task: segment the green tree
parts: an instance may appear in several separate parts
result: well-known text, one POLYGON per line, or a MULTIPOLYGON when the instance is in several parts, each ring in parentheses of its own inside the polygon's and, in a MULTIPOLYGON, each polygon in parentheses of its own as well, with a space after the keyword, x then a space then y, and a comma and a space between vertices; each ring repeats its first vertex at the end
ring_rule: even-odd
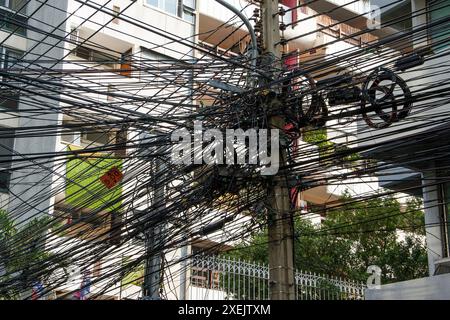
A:
POLYGON ((62 267, 65 263, 55 255, 45 250, 45 236, 49 223, 49 218, 45 217, 35 218, 19 228, 17 226, 6 211, 0 209, 0 299, 19 299, 21 294, 25 291, 31 289, 36 280, 44 282, 56 267, 62 267))
MULTIPOLYGON (((382 270, 382 283, 389 283, 422 277, 427 275, 427 257, 424 243, 423 214, 420 209, 421 203, 416 199, 409 201, 405 209, 401 208, 399 202, 392 197, 379 197, 362 201, 352 200, 347 193, 342 200, 343 204, 328 210, 326 218, 320 227, 313 225, 301 217, 295 219, 295 229, 296 239, 294 244, 295 254, 295 265, 297 269, 363 281, 368 278, 367 267, 371 265, 378 265, 382 270), (403 238, 399 236, 399 231, 404 231, 403 238)), ((267 238, 267 231, 262 231, 252 237, 250 241, 241 244, 229 254, 248 260, 268 263, 267 238)))

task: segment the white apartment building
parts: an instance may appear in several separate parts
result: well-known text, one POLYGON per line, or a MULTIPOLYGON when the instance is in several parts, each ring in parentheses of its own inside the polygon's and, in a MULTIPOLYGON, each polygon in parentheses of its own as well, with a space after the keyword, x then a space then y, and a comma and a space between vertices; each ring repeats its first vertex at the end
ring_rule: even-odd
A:
MULTIPOLYGON (((449 108, 448 101, 437 95, 414 103, 408 118, 383 129, 360 130, 358 137, 367 141, 363 144, 369 147, 367 154, 385 164, 380 181, 381 186, 406 193, 423 197, 425 216, 426 241, 428 252, 428 261, 429 277, 381 286, 381 290, 370 290, 368 298, 375 299, 449 299, 449 271, 448 194, 448 131, 447 116, 449 108)), ((431 93, 437 86, 448 91, 448 76, 444 70, 448 62, 448 21, 438 22, 449 16, 449 1, 408 0, 402 2, 382 14, 382 21, 397 15, 409 13, 411 18, 396 27, 405 33, 415 29, 418 35, 412 40, 407 37, 409 52, 419 52, 424 48, 429 47, 424 64, 417 66, 400 75, 407 83, 414 95, 431 93), (434 27, 425 28, 434 24, 434 27)))
MULTIPOLYGON (((37 70, 36 77, 46 80, 55 81, 45 70, 62 70, 57 81, 73 93, 64 94, 64 88, 52 97, 28 95, 18 97, 15 90, 3 91, 0 125, 7 128, 21 128, 59 124, 66 127, 100 115, 94 108, 117 107, 119 114, 128 112, 135 116, 148 114, 154 106, 134 105, 117 88, 129 88, 126 93, 142 97, 152 97, 156 94, 169 95, 173 89, 167 88, 162 94, 159 88, 149 85, 145 75, 133 70, 133 60, 150 65, 169 64, 171 60, 192 59, 195 53, 192 48, 173 40, 182 38, 195 44, 196 16, 196 1, 153 1, 149 0, 131 1, 95 1, 85 4, 75 1, 23 1, 8 0, 0 2, 1 15, 10 16, 16 24, 2 25, 1 38, 2 67, 6 69, 15 64, 22 68, 37 70), (35 116, 35 110, 48 110, 43 116, 35 116), (76 106, 84 112, 71 113, 69 109, 76 106), (79 88, 74 95, 73 85, 79 88), (22 61, 34 61, 29 65, 22 61), (65 96, 64 101, 59 101, 61 96, 65 96), (95 84, 95 90, 88 90, 95 84)), ((89 216, 91 211, 101 205, 102 197, 119 197, 134 187, 131 180, 113 194, 105 192, 81 212, 70 208, 82 206, 83 197, 93 196, 88 193, 78 193, 77 184, 70 184, 71 179, 78 179, 78 188, 86 184, 93 174, 99 178, 102 171, 111 167, 112 163, 121 166, 126 176, 128 167, 121 160, 99 161, 86 158, 89 164, 83 167, 77 160, 67 161, 41 162, 32 160, 34 154, 47 154, 100 147, 104 144, 121 143, 129 139, 137 141, 138 130, 123 130, 119 127, 110 131, 92 129, 77 131, 65 129, 63 133, 29 138, 14 137, 14 131, 0 138, 2 160, 14 159, 12 163, 4 161, 2 165, 0 188, 1 209, 8 210, 19 223, 38 216, 46 215, 61 218, 61 225, 69 225, 68 232, 53 239, 48 245, 53 252, 61 252, 86 240, 91 240, 100 234, 105 234, 120 218, 117 214, 105 215, 107 221, 99 226, 93 226, 84 216, 89 216), (99 173, 92 173, 90 165, 100 166, 99 173), (67 243, 63 249, 53 244, 67 243), (90 171, 86 179, 78 176, 90 171)), ((116 253, 104 257, 88 268, 93 278, 98 277, 113 263, 122 263, 116 253)), ((70 268, 69 281, 56 290, 57 295, 78 288, 82 279, 77 264, 70 268)), ((127 296, 119 285, 103 297, 116 299, 121 295, 127 296)), ((132 257, 135 251, 143 247, 130 244, 126 254, 132 257)), ((106 121, 118 120, 112 111, 106 121)), ((113 155, 123 156, 126 151, 118 149, 113 155)), ((102 287, 101 283, 92 287, 91 293, 102 287)), ((101 153, 96 156, 104 157, 109 153, 101 153)), ((98 241, 112 240, 107 236, 98 241)), ((139 164, 131 163, 131 169, 139 164)), ((141 199, 139 206, 146 201, 141 199)), ((119 257, 125 260, 124 253, 119 257)))
MULTIPOLYGON (((131 193, 140 182, 131 178, 136 168, 153 168, 143 157, 129 161, 119 159, 130 151, 120 148, 112 152, 89 152, 79 154, 84 159, 57 160, 40 164, 33 161, 33 154, 64 153, 131 141, 137 145, 149 137, 142 129, 117 126, 110 130, 90 128, 72 130, 69 126, 78 126, 92 118, 116 122, 124 114, 133 117, 162 114, 167 107, 157 102, 136 103, 136 97, 143 98, 162 96, 175 103, 180 99, 170 97, 177 89, 164 83, 152 84, 152 79, 162 76, 152 74, 151 70, 174 67, 172 61, 182 60, 188 63, 197 55, 193 45, 197 42, 198 24, 198 2, 191 0, 177 1, 159 0, 115 1, 99 0, 84 4, 77 1, 54 1, 44 4, 40 1, 19 1, 7 0, 0 3, 0 9, 25 21, 30 28, 9 26, 1 31, 3 67, 7 68, 18 59, 18 66, 23 64, 22 59, 37 59, 32 67, 62 70, 58 81, 64 88, 52 97, 14 96, 15 90, 3 96, 0 126, 10 128, 62 125, 61 134, 40 137, 14 138, 13 133, 0 138, 2 160, 14 158, 19 160, 1 165, 6 169, 1 171, 0 208, 12 213, 18 223, 44 215, 60 219, 58 226, 67 230, 48 241, 47 246, 52 253, 66 253, 95 240, 106 251, 118 241, 121 232, 111 232, 122 218, 117 211, 123 200, 117 200, 116 204, 98 211, 105 199, 113 201, 131 193), (124 175, 124 184, 111 192, 100 188, 92 179, 96 180, 113 165, 120 167, 124 175), (36 109, 45 107, 49 111, 41 117, 29 117, 34 114, 28 107, 37 101, 36 109), (46 37, 32 29, 52 33, 46 37), (92 189, 80 190, 92 183, 92 189), (79 108, 77 112, 70 112, 73 107, 79 108), (26 169, 16 169, 26 163, 26 169), (105 111, 111 115, 105 118, 105 111)), ((121 282, 109 278, 98 280, 110 271, 142 255, 145 244, 137 239, 109 254, 99 254, 92 264, 86 265, 85 261, 94 259, 83 257, 83 253, 73 254, 72 260, 80 259, 63 270, 55 270, 55 281, 64 273, 68 279, 52 291, 51 298, 72 298, 64 294, 79 289, 87 271, 93 283, 89 294, 99 294, 108 283, 109 290, 101 295, 100 299, 135 299, 144 296, 141 289, 143 264, 121 282)), ((166 268, 170 276, 164 298, 188 298, 186 293, 197 289, 188 289, 189 275, 185 261, 166 268)), ((194 246, 208 247, 231 238, 227 231, 216 230, 194 246)), ((152 201, 152 191, 133 196, 133 207, 127 214, 145 210, 152 201)), ((187 255, 193 250, 188 240, 184 248, 165 253, 171 263, 187 255)), ((212 211, 196 223, 196 227, 213 223, 218 214, 212 211)), ((248 216, 237 219, 238 225, 249 221, 248 216)), ((40 77, 54 81, 52 77, 45 74, 40 77)), ((237 226, 230 223, 231 230, 237 226)))
MULTIPOLYGON (((16 160, 11 164, 2 162, 4 170, 0 170, 0 208, 13 212, 18 221, 23 221, 33 216, 45 214, 60 218, 62 225, 68 225, 67 233, 56 237, 49 242, 49 248, 57 253, 62 250, 53 244, 65 241, 65 250, 70 250, 84 241, 96 238, 102 246, 121 235, 112 231, 109 236, 97 237, 117 225, 120 216, 107 213, 121 205, 121 195, 128 195, 140 182, 132 178, 136 167, 152 167, 142 159, 127 161, 120 159, 130 150, 123 148, 100 154, 90 150, 85 156, 88 164, 82 165, 78 159, 56 159, 52 162, 40 163, 21 155, 76 151, 112 143, 119 145, 125 141, 139 141, 144 133, 142 129, 117 125, 111 130, 69 130, 71 124, 88 123, 90 117, 112 122, 122 119, 124 114, 133 117, 162 113, 165 107, 155 102, 137 104, 135 97, 144 99, 159 95, 168 96, 175 91, 175 87, 160 88, 151 83, 151 67, 156 65, 170 68, 172 60, 193 60, 202 55, 189 45, 200 42, 205 49, 215 45, 219 54, 231 49, 229 55, 244 54, 248 44, 247 32, 236 19, 229 21, 234 15, 213 0, 111 0, 95 0, 86 5, 74 0, 57 1, 51 0, 44 6, 41 1, 31 0, 17 15, 18 19, 27 20, 28 27, 13 31, 9 25, 0 31, 4 67, 25 53, 25 60, 41 58, 32 66, 38 70, 58 68, 63 75, 57 80, 71 92, 66 96, 63 89, 57 93, 64 97, 63 102, 48 96, 14 98, 14 89, 9 96, 2 95, 0 127, 20 128, 58 124, 64 127, 63 134, 28 138, 0 137, 0 157, 16 160), (98 179, 102 173, 115 165, 121 168, 125 183, 113 192, 92 190, 83 192, 72 181, 77 178, 83 187, 91 183, 92 176, 98 179), (102 206, 102 198, 116 200, 116 204, 99 212, 98 220, 104 215, 106 222, 99 226, 82 218, 102 206), (37 104, 49 111, 43 116, 36 116, 30 107, 37 104), (87 198, 91 201, 85 211, 72 211, 73 207, 80 208, 87 198), (219 28, 215 33, 208 32, 225 23, 232 23, 232 28, 219 28), (92 164, 104 170, 96 174, 89 170, 92 164), (98 161, 98 157, 109 155, 112 159, 98 161), (86 179, 80 178, 86 172, 90 173, 86 179), (43 34, 36 30, 44 30, 52 35, 43 34), (71 112, 74 107, 84 112, 71 112), (235 31, 231 37, 226 37, 231 31, 235 31), (105 118, 105 112, 111 115, 105 118), (19 170, 25 164, 29 166, 19 170)), ((332 57, 339 52, 363 47, 386 30, 379 31, 327 45, 340 37, 352 34, 364 28, 368 18, 359 16, 370 9, 370 1, 358 1, 351 6, 338 8, 342 1, 323 0, 291 11, 280 20, 285 24, 304 19, 288 27, 282 34, 285 39, 296 38, 285 46, 285 52, 303 52, 288 65, 301 65, 317 57, 332 57), (356 18, 336 28, 328 26, 349 17, 356 18), (319 45, 324 45, 320 50, 308 50, 319 45), (316 15, 326 11, 330 14, 316 15)), ((87 268, 93 280, 100 278, 109 270, 142 254, 143 242, 135 241, 110 254, 105 253, 92 265, 72 265, 69 269, 69 281, 57 288, 55 295, 61 296, 80 287, 83 277, 82 273, 87 268)), ((344 182, 339 186, 317 186, 302 193, 299 200, 311 207, 326 208, 327 203, 337 201, 345 188, 357 195, 377 188, 377 181, 369 177, 355 187, 352 181, 344 182)), ((164 296, 169 299, 205 296, 203 284, 192 285, 189 277, 197 272, 186 268, 186 262, 178 262, 166 269, 171 278, 165 279, 164 296)), ((230 230, 249 221, 250 217, 240 217, 236 222, 205 236, 201 240, 165 254, 168 261, 177 261, 193 252, 224 242, 232 246, 230 230)), ((98 294, 108 281, 111 290, 102 294, 103 299, 141 298, 142 267, 126 279, 134 283, 125 285, 119 281, 104 279, 91 286, 91 294, 98 294)), ((331 130, 326 134, 337 143, 356 139, 356 126, 346 126, 344 132, 331 130)), ((132 212, 146 210, 153 194, 149 192, 136 197, 132 212)), ((3 0, 0 4, 2 12, 17 10, 21 1, 3 0)), ((213 223, 217 212, 212 212, 197 224, 213 223)), ((300 140, 299 149, 314 150, 318 147, 300 140)), ((293 7, 303 1, 281 1, 286 8, 293 7)), ((247 17, 251 17, 255 8, 252 4, 243 11, 247 17)), ((243 1, 229 0, 237 8, 242 8, 243 1)), ((346 173, 346 168, 336 166, 336 172, 346 173)), ((51 75, 36 75, 55 82, 51 75)), ((309 153, 313 161, 318 157, 318 152, 309 153)), ((320 216, 313 214, 313 219, 320 221, 320 216)))
MULTIPOLYGON (((52 58, 65 73, 58 81, 64 85, 76 85, 80 89, 64 96, 64 102, 42 96, 37 99, 50 111, 43 119, 26 117, 20 110, 27 108, 26 98, 21 97, 14 111, 20 116, 3 118, 1 125, 16 128, 59 123, 64 127, 86 121, 92 116, 99 117, 94 108, 116 110, 131 115, 151 113, 152 105, 138 106, 119 89, 127 87, 127 94, 146 98, 157 94, 170 95, 172 88, 166 88, 162 92, 148 84, 143 71, 134 71, 134 64, 170 64, 171 59, 189 59, 199 55, 191 47, 169 39, 178 37, 195 43, 200 40, 206 49, 210 45, 219 46, 218 53, 238 43, 231 51, 243 54, 248 42, 247 31, 241 28, 227 38, 230 28, 223 28, 213 33, 206 33, 229 20, 235 15, 214 1, 179 1, 157 0, 119 1, 96 0, 86 6, 75 0, 51 1, 49 5, 44 5, 39 1, 31 1, 22 10, 24 19, 33 13, 27 24, 54 34, 40 42, 44 36, 34 32, 31 28, 10 34, 11 30, 1 31, 4 42, 4 51, 8 57, 20 56, 21 51, 29 55, 43 53, 46 58, 52 58), (86 113, 71 113, 70 108, 76 106, 86 113), (55 35, 66 37, 65 41, 55 40, 55 35), (57 46, 46 53, 46 49, 56 42, 57 46), (100 89, 93 91, 88 89, 95 84, 100 89), (37 43, 36 49, 29 50, 37 43)), ((91 206, 100 206, 102 197, 117 198, 133 189, 138 182, 127 179, 127 172, 138 166, 147 164, 128 162, 123 164, 124 184, 116 194, 104 192, 95 195, 81 191, 68 181, 90 169, 74 161, 72 166, 66 160, 38 165, 23 157, 22 161, 13 162, 12 167, 27 163, 30 169, 2 171, 1 205, 22 221, 39 214, 49 214, 61 218, 61 223, 77 226, 49 243, 49 247, 57 253, 60 249, 51 245, 66 237, 68 244, 75 246, 86 240, 91 240, 115 224, 120 217, 106 214, 107 223, 96 227, 82 219, 94 208, 87 208, 82 212, 74 212, 71 208, 80 206, 86 198, 91 199, 91 206)), ((286 38, 301 36, 285 47, 286 52, 306 51, 297 61, 289 63, 302 63, 319 56, 327 56, 344 49, 361 46, 374 39, 370 35, 323 47, 318 53, 307 49, 332 41, 342 35, 354 33, 358 26, 346 25, 330 32, 326 27, 339 18, 327 15, 312 16, 325 8, 312 6, 295 9, 281 19, 283 23, 304 19, 287 28, 282 35, 286 38)), ((64 134, 23 139, 4 138, 0 143, 15 150, 15 160, 22 154, 65 152, 95 147, 114 142, 133 141, 139 130, 117 128, 105 134, 104 130, 71 131, 64 129, 64 134)), ((142 244, 130 244, 125 251, 104 257, 91 266, 87 266, 94 278, 101 276, 102 270, 133 257, 142 250, 142 244)), ((187 284, 189 273, 177 272, 178 265, 173 265, 169 271, 177 276, 171 278, 173 289, 168 289, 165 296, 186 298, 197 295, 187 284)), ((301 200, 317 205, 337 199, 343 191, 326 185, 303 192, 301 200)), ((227 227, 207 236, 197 245, 166 254, 174 261, 194 250, 209 247, 227 240, 227 227)), ((139 285, 125 288, 118 283, 103 298, 112 299, 141 296, 139 285)), ((78 288, 83 278, 75 264, 71 270, 70 281, 57 290, 57 296, 78 288)), ((334 11, 340 14, 356 15, 367 11, 367 2, 361 1, 350 7, 334 11)), ((18 9, 19 1, 7 0, 0 4, 3 10, 18 9)), ((144 211, 151 193, 137 199, 136 209, 144 211)), ((112 162, 96 160, 93 153, 94 159, 90 162, 108 170, 112 162)), ((286 8, 297 5, 298 1, 281 1, 286 8)), ((255 7, 251 5, 243 11, 250 18, 255 7)), ((322 1, 323 5, 335 6, 337 1, 322 1)), ((117 149, 112 155, 121 156, 127 151, 117 149)), ((101 282, 92 286, 92 293, 103 286, 101 282)), ((240 1, 228 1, 237 8, 242 8, 240 1)), ((118 120, 112 111, 108 121, 118 120)), ((46 67, 39 59, 37 64, 41 69, 46 67)), ((122 166, 121 160, 112 160, 114 164, 122 166)), ((206 217, 201 223, 214 222, 206 217)), ((244 224, 249 218, 236 219, 244 224)), ((6 99, 5 105, 14 101, 6 99)), ((240 23, 233 19, 232 25, 240 23)), ((103 237, 99 241, 109 240, 103 237)))

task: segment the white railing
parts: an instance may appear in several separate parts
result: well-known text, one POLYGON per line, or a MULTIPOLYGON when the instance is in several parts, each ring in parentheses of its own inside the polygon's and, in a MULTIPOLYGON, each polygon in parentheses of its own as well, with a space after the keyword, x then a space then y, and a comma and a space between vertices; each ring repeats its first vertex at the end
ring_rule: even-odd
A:
MULTIPOLYGON (((234 258, 199 255, 191 258, 191 273, 188 294, 188 299, 198 299, 219 300, 223 299, 236 300, 264 300, 269 299, 269 268, 266 264, 254 263, 234 258)), ((359 300, 364 299, 365 284, 359 282, 313 273, 300 271, 296 271, 295 277, 296 295, 296 300, 359 300)))

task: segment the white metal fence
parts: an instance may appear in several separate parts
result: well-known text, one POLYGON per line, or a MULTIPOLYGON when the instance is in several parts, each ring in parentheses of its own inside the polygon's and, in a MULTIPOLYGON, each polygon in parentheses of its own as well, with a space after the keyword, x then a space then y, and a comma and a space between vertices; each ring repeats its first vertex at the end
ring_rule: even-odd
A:
MULTIPOLYGON (((264 300, 269 299, 269 269, 267 265, 258 263, 252 263, 242 260, 231 258, 199 255, 192 258, 191 265, 191 273, 188 294, 188 299, 202 299, 217 300, 221 299, 240 300, 264 300)), ((359 282, 318 274, 299 271, 296 271, 295 277, 296 293, 296 299, 301 300, 359 300, 364 299, 365 284, 359 282)))

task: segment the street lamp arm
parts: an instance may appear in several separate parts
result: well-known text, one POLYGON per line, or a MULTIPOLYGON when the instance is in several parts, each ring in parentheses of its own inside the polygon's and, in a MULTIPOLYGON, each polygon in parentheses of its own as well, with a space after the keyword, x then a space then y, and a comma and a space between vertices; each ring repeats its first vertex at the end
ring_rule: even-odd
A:
POLYGON ((250 22, 241 11, 236 8, 224 0, 214 0, 216 1, 220 4, 228 9, 238 16, 244 23, 248 30, 250 35, 252 44, 251 49, 251 63, 253 70, 256 70, 256 67, 258 55, 258 51, 257 40, 255 32, 250 22))

